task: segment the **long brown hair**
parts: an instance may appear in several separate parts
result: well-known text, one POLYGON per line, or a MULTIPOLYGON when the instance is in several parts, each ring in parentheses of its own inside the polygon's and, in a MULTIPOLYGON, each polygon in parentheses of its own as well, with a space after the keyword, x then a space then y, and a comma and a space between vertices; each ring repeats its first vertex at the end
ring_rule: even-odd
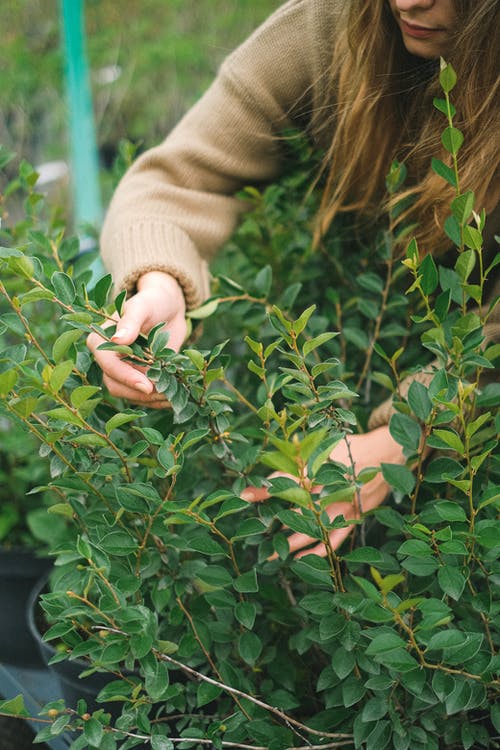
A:
MULTIPOLYGON (((391 205, 384 190, 385 177, 394 158, 406 163, 408 170, 406 193, 414 196, 410 206, 403 218, 418 223, 416 234, 422 252, 438 253, 449 244, 441 229, 454 191, 429 166, 434 155, 449 164, 449 156, 441 145, 440 136, 446 124, 444 117, 432 105, 433 96, 442 96, 438 81, 439 61, 416 58, 407 52, 387 0, 351 0, 347 8, 334 50, 332 65, 332 85, 336 101, 334 134, 323 164, 323 173, 326 177, 322 200, 318 215, 316 240, 326 231, 338 211, 355 211, 366 216, 378 216, 391 205)), ((457 18, 456 31, 446 57, 457 72, 458 82, 452 94, 457 113, 454 124, 464 132, 465 142, 459 153, 460 188, 475 191, 477 208, 492 210, 499 198, 498 166, 500 7, 498 0, 453 0, 457 18)))

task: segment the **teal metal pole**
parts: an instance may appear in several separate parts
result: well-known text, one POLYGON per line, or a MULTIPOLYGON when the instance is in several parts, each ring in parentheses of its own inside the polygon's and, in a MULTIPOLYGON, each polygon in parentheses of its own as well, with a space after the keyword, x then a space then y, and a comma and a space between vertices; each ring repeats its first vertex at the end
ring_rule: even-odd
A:
MULTIPOLYGON (((98 157, 88 67, 85 44, 83 4, 82 0, 61 0, 61 7, 65 60, 65 74, 69 114, 70 162, 75 223, 78 229, 87 223, 98 227, 102 219, 102 209, 99 179, 98 157)), ((82 236, 82 250, 89 244, 82 236)))

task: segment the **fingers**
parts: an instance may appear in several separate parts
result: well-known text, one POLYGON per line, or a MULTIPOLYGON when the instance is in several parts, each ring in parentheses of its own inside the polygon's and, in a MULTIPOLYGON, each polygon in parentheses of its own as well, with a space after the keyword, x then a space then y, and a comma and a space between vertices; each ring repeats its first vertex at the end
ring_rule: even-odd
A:
MULTIPOLYGON (((168 346, 178 352, 186 336, 185 303, 181 287, 173 277, 161 272, 152 272, 144 275, 138 280, 138 292, 125 303, 121 318, 117 315, 113 316, 117 322, 115 333, 110 337, 113 342, 123 345, 131 345, 141 334, 147 334, 152 328, 160 323, 164 323, 170 335, 168 346)), ((152 382, 147 377, 144 369, 124 360, 123 355, 115 351, 98 349, 103 340, 97 333, 91 333, 86 341, 103 373, 103 381, 111 395, 153 408, 165 408, 169 405, 165 397, 157 393, 152 382)))
POLYGON ((170 408, 170 402, 165 398, 164 394, 159 393, 155 390, 153 385, 148 380, 148 386, 152 387, 149 393, 143 393, 141 389, 136 386, 132 387, 128 387, 122 383, 114 381, 107 376, 103 376, 103 381, 104 385, 111 395, 128 400, 132 403, 157 409, 170 408))
POLYGON ((137 399, 141 400, 142 396, 149 396, 155 391, 152 383, 141 370, 124 361, 121 355, 111 350, 102 350, 98 347, 105 341, 98 333, 91 333, 87 339, 87 344, 97 363, 103 372, 103 381, 112 396, 137 399))
POLYGON ((262 502, 269 499, 270 495, 266 487, 262 487, 260 488, 252 486, 247 488, 242 491, 240 497, 247 502, 251 503, 258 502, 262 502))

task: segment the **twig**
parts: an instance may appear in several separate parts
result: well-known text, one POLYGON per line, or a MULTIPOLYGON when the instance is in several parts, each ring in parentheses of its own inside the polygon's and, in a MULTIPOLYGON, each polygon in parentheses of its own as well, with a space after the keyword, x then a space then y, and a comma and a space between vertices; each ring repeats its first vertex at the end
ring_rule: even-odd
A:
MULTIPOLYGON (((205 675, 161 652, 153 648, 153 652, 158 659, 168 662, 199 680, 207 682, 214 685, 231 694, 237 695, 251 702, 269 712, 279 717, 291 727, 294 726, 306 732, 322 737, 336 739, 347 739, 352 740, 352 734, 346 733, 332 733, 320 731, 307 726, 289 716, 279 709, 268 704, 238 689, 229 686, 205 675)), ((104 626, 93 626, 101 630, 107 630, 122 635, 127 635, 122 630, 115 628, 104 626)))

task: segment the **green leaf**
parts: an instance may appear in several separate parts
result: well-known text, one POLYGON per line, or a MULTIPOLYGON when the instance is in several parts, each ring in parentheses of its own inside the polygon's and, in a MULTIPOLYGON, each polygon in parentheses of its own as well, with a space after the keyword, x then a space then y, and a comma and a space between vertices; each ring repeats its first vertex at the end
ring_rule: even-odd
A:
POLYGON ((402 563, 402 567, 417 577, 424 577, 432 575, 438 567, 438 563, 436 559, 432 558, 417 557, 409 556, 402 563))
POLYGON ((74 301, 76 297, 76 292, 74 284, 70 276, 62 272, 56 272, 52 275, 51 280, 55 294, 64 304, 71 305, 74 301))
POLYGON ((325 592, 313 592, 306 595, 300 600, 299 605, 307 611, 317 615, 324 615, 332 612, 334 608, 334 600, 332 594, 325 592))
POLYGON ((366 689, 361 679, 352 677, 342 685, 342 697, 343 705, 347 708, 352 706, 359 702, 364 696, 366 692, 366 689))
POLYGON ((439 549, 442 554, 453 555, 468 555, 468 550, 464 543, 457 539, 451 539, 453 540, 441 542, 439 549))
POLYGON ((198 571, 198 577, 205 583, 217 588, 228 586, 232 584, 232 575, 224 567, 216 565, 210 565, 198 571))
POLYGON ((256 616, 256 606, 251 602, 245 601, 241 601, 236 604, 234 611, 235 616, 238 621, 242 625, 249 630, 253 628, 256 616))
POLYGON ((97 386, 80 386, 74 389, 71 393, 71 402, 74 407, 78 409, 89 399, 97 393, 101 391, 101 388, 97 386))
POLYGON ((267 296, 271 288, 272 282, 272 269, 270 265, 265 265, 257 274, 253 282, 253 285, 258 294, 262 295, 263 297, 267 296))
POLYGON ((433 555, 433 550, 429 543, 422 540, 410 539, 403 542, 397 550, 397 554, 404 555, 409 555, 417 557, 427 557, 433 555))
POLYGON ((83 731, 85 738, 90 746, 95 748, 99 748, 104 732, 103 725, 95 718, 91 717, 83 723, 83 731))
POLYGON ((196 368, 200 371, 202 371, 205 365, 205 360, 203 356, 199 350, 193 349, 186 349, 183 353, 188 357, 196 368))
POLYGON ((455 687, 452 693, 446 697, 445 703, 446 707, 446 712, 448 715, 452 715, 461 711, 468 705, 471 697, 471 686, 466 682, 461 682, 457 680, 455 687))
POLYGON ((319 636, 321 641, 326 641, 339 635, 344 632, 347 622, 344 616, 336 612, 332 612, 321 618, 319 625, 319 636))
POLYGON ((324 585, 331 586, 331 574, 329 564, 321 557, 317 555, 308 554, 292 562, 291 567, 292 571, 302 580, 309 584, 320 586, 324 585))
POLYGON ((58 393, 73 370, 74 364, 71 360, 67 360, 56 365, 50 374, 49 383, 52 393, 58 393))
POLYGON ((292 479, 284 477, 276 477, 271 480, 269 490, 270 495, 303 507, 309 507, 311 500, 311 496, 309 492, 302 488, 292 479))
POLYGON ((463 230, 464 245, 472 250, 480 250, 483 244, 483 240, 482 233, 476 228, 469 225, 466 225, 463 230))
POLYGON ((80 241, 78 237, 75 236, 71 237, 66 237, 61 243, 58 249, 58 255, 61 260, 65 262, 72 260, 76 258, 80 251, 80 241))
POLYGON ((344 556, 344 559, 349 563, 364 563, 374 565, 381 563, 384 559, 382 553, 377 548, 366 546, 364 547, 359 547, 344 556))
POLYGON ((389 431, 394 440, 404 448, 412 452, 417 451, 419 447, 421 438, 421 431, 417 422, 406 414, 396 413, 392 415, 389 424, 389 431))
POLYGON ((476 530, 477 540, 479 544, 487 549, 493 549, 500 544, 500 521, 484 519, 478 522, 476 526, 476 530))
POLYGON ((25 707, 24 702, 24 698, 22 694, 20 694, 15 697, 11 699, 5 700, 0 702, 0 712, 6 714, 13 716, 24 717, 29 717, 29 714, 25 707))
POLYGON ((150 654, 153 644, 153 637, 149 634, 141 633, 131 635, 129 642, 131 652, 136 659, 144 658, 149 652, 150 654))
POLYGON ((455 265, 455 270, 460 279, 464 283, 468 279, 474 268, 476 259, 476 253, 472 250, 464 250, 459 256, 455 265))
POLYGON ((460 247, 462 242, 461 229, 460 225, 455 216, 448 216, 445 221, 444 226, 444 230, 449 239, 453 242, 455 246, 460 247))
POLYGON ((463 508, 456 502, 445 500, 440 500, 434 504, 434 508, 441 519, 445 521, 456 522, 467 522, 467 516, 463 508))
POLYGON ((264 464, 275 470, 298 476, 299 472, 296 463, 289 457, 278 452, 271 452, 269 451, 262 455, 259 460, 264 464))
POLYGON ((473 210, 475 197, 473 191, 467 191, 460 195, 453 200, 451 206, 453 216, 454 216, 462 228, 466 225, 470 218, 473 210))
POLYGON ((127 410, 127 411, 116 414, 107 421, 105 426, 106 434, 109 435, 115 429, 131 422, 137 419, 146 415, 146 413, 141 411, 137 411, 127 410))
POLYGON ((52 290, 35 288, 28 291, 20 296, 20 300, 22 307, 23 305, 43 300, 53 300, 55 296, 52 290))
POLYGON ((457 77, 454 69, 451 64, 447 63, 441 58, 440 65, 440 69, 439 80, 441 87, 445 94, 448 94, 455 86, 457 81, 457 77))
POLYGON ((427 254, 423 259, 420 265, 421 285, 422 291, 427 295, 431 295, 435 290, 438 284, 438 271, 434 260, 431 254, 427 254))
MULTIPOLYGON (((151 750, 174 750, 175 746, 171 740, 167 737, 159 735, 153 735, 151 738, 151 750)), ((206 683, 199 683, 202 684, 208 684, 206 683)))
POLYGON ((464 137, 461 131, 453 126, 449 126, 442 132, 441 141, 445 149, 454 156, 457 154, 464 141, 464 137))
POLYGON ((52 357, 57 364, 66 354, 72 345, 83 336, 84 331, 79 329, 73 329, 63 332, 56 340, 52 348, 52 357))
POLYGON ((364 704, 362 710, 362 720, 368 722, 373 721, 377 721, 388 713, 388 701, 386 696, 379 696, 368 699, 364 704))
POLYGON ((368 272, 359 275, 357 279, 358 284, 363 288, 374 293, 379 294, 383 292, 384 287, 384 283, 382 279, 378 274, 372 272, 368 272))
POLYGON ((262 534, 266 531, 266 527, 260 519, 256 518, 247 518, 237 527, 236 532, 231 538, 231 542, 240 539, 246 539, 254 535, 262 534))
POLYGON ((466 580, 462 573, 456 568, 449 566, 441 566, 438 571, 438 582, 440 587, 443 592, 451 597, 456 601, 459 600, 463 592, 466 582, 466 580))
POLYGON ((465 447, 461 439, 456 432, 446 429, 434 429, 431 435, 435 435, 453 450, 459 454, 460 456, 464 456, 465 452, 465 447))
POLYGON ((310 318, 316 309, 316 305, 312 305, 307 308, 293 324, 292 328, 297 336, 303 331, 309 321, 310 318))
POLYGON ((198 320, 204 319, 212 315, 216 312, 219 305, 219 299, 213 299, 199 307, 188 311, 186 314, 187 317, 198 320))
POLYGON ((314 539, 322 539, 322 532, 315 519, 314 518, 306 517, 300 513, 287 510, 280 510, 277 514, 281 522, 290 529, 295 532, 305 534, 314 539))
POLYGON ((23 252, 13 247, 8 247, 0 246, 0 257, 5 259, 10 258, 20 258, 24 256, 23 252))
POLYGON ((430 483, 440 483, 451 478, 455 478, 462 474, 464 469, 463 469, 462 465, 455 460, 447 457, 441 457, 430 462, 425 472, 425 480, 430 483))
POLYGON ((405 494, 410 494, 415 486, 415 478, 412 472, 406 467, 401 465, 382 463, 381 465, 382 473, 385 479, 391 487, 405 494))
POLYGON ((149 514, 150 508, 148 501, 138 493, 130 490, 127 486, 117 486, 115 490, 116 497, 121 508, 133 513, 145 514, 149 514))
MULTIPOLYGON (((344 680, 354 669, 356 665, 356 658, 354 653, 341 646, 336 648, 332 660, 332 669, 339 679, 344 680)), ((341 635, 346 625, 346 621, 344 619, 344 628, 338 631, 337 635, 341 635)))
POLYGON ((431 163, 433 171, 440 176, 445 180, 451 185, 456 188, 457 186, 456 176, 454 170, 448 166, 441 160, 433 157, 431 163))
POLYGON ((104 535, 104 536, 101 540, 101 546, 108 554, 126 557, 134 553, 138 546, 138 542, 127 531, 113 531, 104 535))
POLYGON ((152 700, 157 701, 161 699, 169 685, 169 676, 168 671, 163 663, 158 663, 156 673, 150 674, 146 673, 145 684, 146 690, 152 700))
POLYGON ((261 654, 262 648, 262 642, 256 634, 250 631, 246 630, 241 635, 238 642, 238 649, 241 656, 245 662, 253 666, 261 654))
POLYGON ((83 433, 76 436, 70 436, 69 439, 71 443, 88 447, 106 447, 109 445, 106 441, 102 436, 91 433, 83 433))
POLYGON ((111 274, 108 274, 103 277, 97 282, 93 291, 93 297, 95 301, 97 307, 101 308, 105 306, 107 301, 108 295, 112 285, 112 278, 111 274))
POLYGON ((440 322, 445 322, 450 306, 451 300, 451 290, 447 288, 447 290, 438 295, 435 301, 435 313, 437 317, 440 322))
POLYGON ((21 257, 11 257, 9 262, 9 266, 12 271, 17 274, 27 279, 32 279, 35 274, 35 268, 34 264, 33 259, 28 257, 22 254, 21 257))
POLYGON ((410 407, 417 418, 425 422, 432 409, 432 404, 428 394, 428 390, 426 386, 414 379, 409 388, 407 397, 410 407))
POLYGON ((186 541, 186 549, 211 556, 214 555, 222 555, 227 556, 227 554, 221 545, 209 537, 196 537, 186 541))
POLYGON ((397 649, 405 649, 407 644, 402 638, 395 633, 387 631, 382 634, 376 636, 367 647, 365 653, 369 656, 374 656, 397 649))
POLYGON ((310 340, 306 341, 303 347, 303 352, 304 358, 311 352, 333 338, 340 334, 333 332, 324 332, 310 340))
POLYGON ((56 408, 43 412, 47 417, 74 425, 80 427, 80 428, 84 426, 84 422, 80 416, 74 413, 65 407, 56 407, 56 408))
POLYGON ((127 296, 127 290, 123 290, 114 298, 114 305, 117 312, 121 317, 123 309, 127 296))
POLYGON ((256 593, 259 589, 256 571, 253 569, 242 574, 234 580, 233 585, 236 591, 243 593, 256 593))
POLYGON ((15 370, 8 370, 0 374, 0 397, 6 397, 14 387, 18 379, 18 375, 15 370))
POLYGON ((222 689, 216 686, 206 682, 201 682, 198 686, 197 693, 197 697, 196 699, 198 709, 208 704, 215 700, 221 695, 222 689))

